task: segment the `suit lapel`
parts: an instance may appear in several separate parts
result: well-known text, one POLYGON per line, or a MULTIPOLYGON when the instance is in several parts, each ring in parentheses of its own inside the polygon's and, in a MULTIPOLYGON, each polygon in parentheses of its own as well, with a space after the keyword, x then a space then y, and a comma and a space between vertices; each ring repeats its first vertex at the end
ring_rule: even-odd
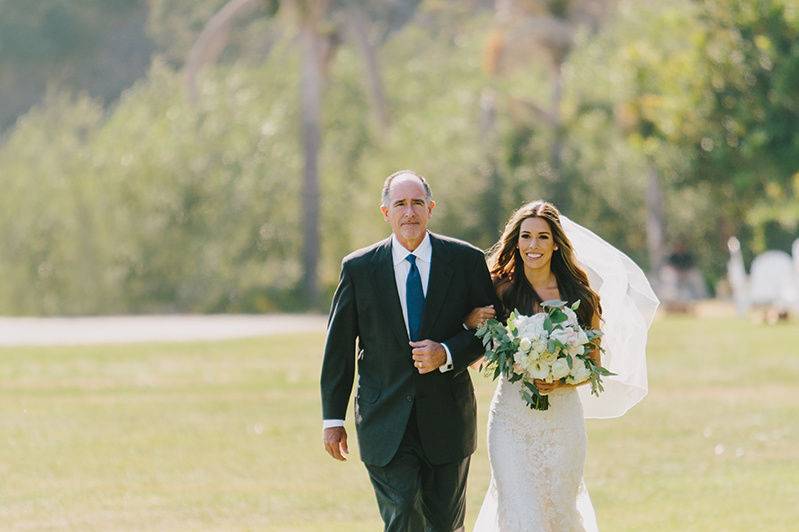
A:
POLYGON ((409 341, 408 335, 396 285, 396 281, 391 248, 391 237, 382 242, 380 247, 373 257, 373 275, 377 299, 389 326, 392 330, 401 344, 407 346, 409 341))
POLYGON ((432 248, 430 273, 420 334, 422 338, 430 338, 430 332, 447 298, 447 295, 453 272, 451 264, 451 259, 444 251, 444 244, 431 233, 430 237, 432 248))

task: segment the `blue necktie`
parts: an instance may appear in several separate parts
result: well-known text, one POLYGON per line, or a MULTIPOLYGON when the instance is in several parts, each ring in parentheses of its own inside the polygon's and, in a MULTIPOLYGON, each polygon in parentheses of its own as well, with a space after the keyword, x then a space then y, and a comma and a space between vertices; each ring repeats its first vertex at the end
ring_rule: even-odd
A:
POLYGON ((412 254, 408 254, 405 259, 410 263, 410 268, 406 280, 406 300, 408 319, 409 336, 411 341, 415 341, 419 340, 422 317, 425 300, 420 273, 416 264, 416 257, 412 254))

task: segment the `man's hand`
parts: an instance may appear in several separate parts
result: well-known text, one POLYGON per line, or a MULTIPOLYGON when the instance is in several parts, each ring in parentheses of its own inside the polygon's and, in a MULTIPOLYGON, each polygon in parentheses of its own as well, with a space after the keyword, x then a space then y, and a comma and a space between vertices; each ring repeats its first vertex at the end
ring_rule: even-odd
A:
POLYGON ((348 454, 347 439, 347 434, 344 427, 330 427, 324 429, 323 440, 325 446, 325 450, 334 458, 341 461, 346 461, 346 455, 348 454))
POLYGON ((446 352, 442 344, 428 339, 414 342, 409 342, 412 348, 412 357, 417 371, 421 374, 429 373, 436 370, 447 361, 446 352))

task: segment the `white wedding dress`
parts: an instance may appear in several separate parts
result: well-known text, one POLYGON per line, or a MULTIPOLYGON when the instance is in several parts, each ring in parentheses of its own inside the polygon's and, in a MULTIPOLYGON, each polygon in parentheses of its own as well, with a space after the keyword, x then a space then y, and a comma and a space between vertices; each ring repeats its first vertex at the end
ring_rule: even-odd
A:
POLYGON ((603 365, 616 375, 603 378, 605 390, 599 397, 590 395, 590 385, 557 389, 549 394, 549 409, 545 411, 531 410, 520 396, 520 383, 510 383, 501 377, 491 403, 488 419, 488 453, 492 472, 489 486, 474 528, 474 532, 545 532, 598 531, 597 521, 583 478, 587 442, 584 418, 608 418, 621 416, 647 394, 645 349, 648 331, 659 303, 642 271, 631 259, 596 235, 561 215, 561 222, 574 248, 576 257, 589 276, 590 285, 599 293, 603 311, 603 365))
POLYGON ((560 388, 549 394, 549 409, 545 411, 531 410, 520 396, 520 383, 511 383, 501 377, 491 403, 488 424, 488 450, 492 474, 488 490, 475 526, 475 532, 564 532, 597 530, 596 520, 589 496, 582 479, 586 450, 586 436, 582 406, 576 388, 560 388))

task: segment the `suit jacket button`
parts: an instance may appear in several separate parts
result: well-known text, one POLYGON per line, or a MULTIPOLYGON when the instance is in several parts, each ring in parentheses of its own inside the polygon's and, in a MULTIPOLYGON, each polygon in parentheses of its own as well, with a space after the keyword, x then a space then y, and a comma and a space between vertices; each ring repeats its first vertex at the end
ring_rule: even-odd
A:
POLYGON ((410 395, 406 395, 405 399, 409 402, 412 402, 413 400, 413 396, 409 394, 410 395))

